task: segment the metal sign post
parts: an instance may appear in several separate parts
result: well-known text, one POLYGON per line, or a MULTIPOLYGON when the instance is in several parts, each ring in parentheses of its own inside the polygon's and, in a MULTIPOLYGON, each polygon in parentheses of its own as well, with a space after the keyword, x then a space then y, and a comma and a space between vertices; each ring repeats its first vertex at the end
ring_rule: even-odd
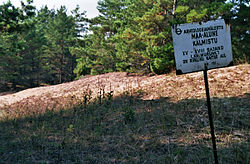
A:
POLYGON ((213 150, 214 156, 215 164, 218 164, 218 158, 217 154, 216 141, 215 139, 214 128, 212 115, 211 104, 210 98, 209 87, 208 81, 207 70, 207 66, 205 63, 205 70, 203 71, 204 75, 204 79, 206 92, 207 101, 207 105, 209 118, 211 134, 213 146, 213 150))
POLYGON ((204 72, 204 77, 206 92, 208 112, 209 118, 212 141, 213 145, 213 149, 215 164, 218 164, 218 160, 216 144, 212 114, 207 73, 207 70, 231 66, 233 63, 232 49, 231 45, 230 26, 222 19, 212 21, 195 23, 182 24, 178 25, 172 27, 172 32, 174 51, 176 67, 176 74, 179 75, 193 72, 202 71, 204 72))

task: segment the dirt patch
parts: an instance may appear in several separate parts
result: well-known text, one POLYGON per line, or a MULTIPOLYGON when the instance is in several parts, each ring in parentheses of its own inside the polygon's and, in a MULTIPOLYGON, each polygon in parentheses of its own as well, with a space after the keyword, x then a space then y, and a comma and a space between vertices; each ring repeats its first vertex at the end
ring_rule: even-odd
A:
MULTIPOLYGON (((92 96, 97 96, 100 90, 107 92, 114 91, 114 97, 126 91, 142 90, 146 93, 142 96, 142 99, 156 99, 162 97, 169 97, 178 100, 186 98, 201 98, 205 97, 203 77, 202 72, 188 74, 180 76, 177 76, 173 73, 168 75, 144 76, 131 76, 124 72, 116 72, 114 73, 110 73, 94 76, 87 76, 79 80, 75 81, 52 86, 48 86, 29 89, 20 92, 4 95, 3 92, 0 96, 0 108, 4 106, 14 104, 30 98, 42 101, 49 97, 55 98, 66 97, 70 95, 78 96, 87 90, 92 90, 92 96)), ((219 69, 211 70, 208 73, 210 85, 211 96, 221 97, 222 96, 227 96, 225 90, 228 90, 228 95, 234 95, 248 93, 250 92, 250 64, 219 69), (234 87, 234 91, 239 89, 239 92, 230 93, 230 88, 234 87), (222 89, 223 91, 223 95, 220 94, 222 89), (244 89, 244 93, 240 92, 244 89)))

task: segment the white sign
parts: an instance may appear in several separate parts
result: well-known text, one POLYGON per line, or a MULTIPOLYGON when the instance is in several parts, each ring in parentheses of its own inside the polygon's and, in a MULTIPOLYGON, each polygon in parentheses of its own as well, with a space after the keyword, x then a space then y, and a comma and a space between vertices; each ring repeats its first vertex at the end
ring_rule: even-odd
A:
POLYGON ((232 55, 231 41, 230 30, 230 26, 226 24, 223 19, 218 19, 220 20, 211 21, 203 23, 195 23, 183 24, 172 27, 172 31, 174 51, 176 66, 176 74, 181 74, 193 72, 200 71, 205 69, 205 65, 207 65, 207 69, 211 69, 229 66, 232 65, 233 58, 232 55))

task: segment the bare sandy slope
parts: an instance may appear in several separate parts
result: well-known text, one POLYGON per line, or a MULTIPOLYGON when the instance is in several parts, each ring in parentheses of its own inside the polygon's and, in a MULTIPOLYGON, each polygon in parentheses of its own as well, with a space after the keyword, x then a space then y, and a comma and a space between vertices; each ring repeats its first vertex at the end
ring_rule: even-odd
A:
MULTIPOLYGON (((202 72, 188 74, 186 75, 177 76, 173 73, 169 75, 160 75, 148 77, 149 76, 135 76, 122 72, 115 73, 109 73, 101 75, 93 76, 87 76, 79 80, 58 85, 34 88, 25 90, 17 93, 0 96, 0 108, 4 106, 14 104, 30 98, 35 98, 44 101, 48 96, 55 98, 62 97, 70 95, 80 95, 85 91, 89 89, 93 92, 93 96, 97 95, 101 87, 106 91, 104 92, 114 91, 114 96, 118 95, 126 91, 140 88, 146 91, 150 91, 143 97, 146 99, 151 99, 158 98, 163 96, 183 98, 192 97, 204 97, 204 87, 203 76, 202 72), (177 87, 184 88, 184 90, 177 89, 177 87), (188 95, 183 92, 189 92, 189 95, 188 95)), ((242 65, 220 69, 212 70, 208 72, 209 77, 209 81, 211 84, 211 92, 212 96, 218 96, 219 90, 222 88, 227 89, 228 86, 230 93, 230 87, 238 87, 238 94, 250 93, 250 64, 245 64, 247 65, 242 65), (240 91, 244 91, 244 93, 240 91)), ((233 94, 233 95, 237 96, 237 93, 233 94)))
POLYGON ((0 107, 6 105, 10 105, 17 102, 30 97, 34 98, 35 97, 39 97, 41 98, 50 96, 54 98, 71 95, 78 95, 85 91, 89 89, 93 92, 93 95, 97 95, 101 87, 107 92, 112 91, 116 92, 114 94, 116 95, 126 90, 137 87, 140 85, 144 86, 153 82, 154 81, 165 79, 165 75, 149 77, 143 76, 130 76, 123 72, 118 72, 114 73, 109 73, 101 75, 93 76, 87 76, 79 80, 62 84, 50 86, 40 87, 29 89, 12 94, 5 95, 0 97, 0 107))

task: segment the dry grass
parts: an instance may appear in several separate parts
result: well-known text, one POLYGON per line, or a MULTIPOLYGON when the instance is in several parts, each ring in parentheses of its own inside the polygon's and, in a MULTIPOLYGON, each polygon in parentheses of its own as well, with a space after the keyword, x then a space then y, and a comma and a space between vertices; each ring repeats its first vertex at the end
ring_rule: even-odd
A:
MULTIPOLYGON (((172 164, 207 163, 213 163, 213 156, 211 147, 210 132, 206 106, 203 77, 202 73, 196 73, 179 76, 173 74, 148 77, 144 76, 130 76, 125 73, 112 73, 98 76, 90 76, 75 82, 43 88, 37 88, 24 91, 15 94, 16 100, 8 101, 6 97, 10 98, 14 95, 4 95, 0 100, 11 105, 2 105, 0 113, 0 163, 168 163, 172 164), (26 95, 21 98, 21 94, 26 95)), ((250 155, 249 146, 250 87, 249 64, 214 70, 208 72, 216 135, 218 148, 219 162, 224 164, 233 163, 243 163, 248 164, 250 155)))

